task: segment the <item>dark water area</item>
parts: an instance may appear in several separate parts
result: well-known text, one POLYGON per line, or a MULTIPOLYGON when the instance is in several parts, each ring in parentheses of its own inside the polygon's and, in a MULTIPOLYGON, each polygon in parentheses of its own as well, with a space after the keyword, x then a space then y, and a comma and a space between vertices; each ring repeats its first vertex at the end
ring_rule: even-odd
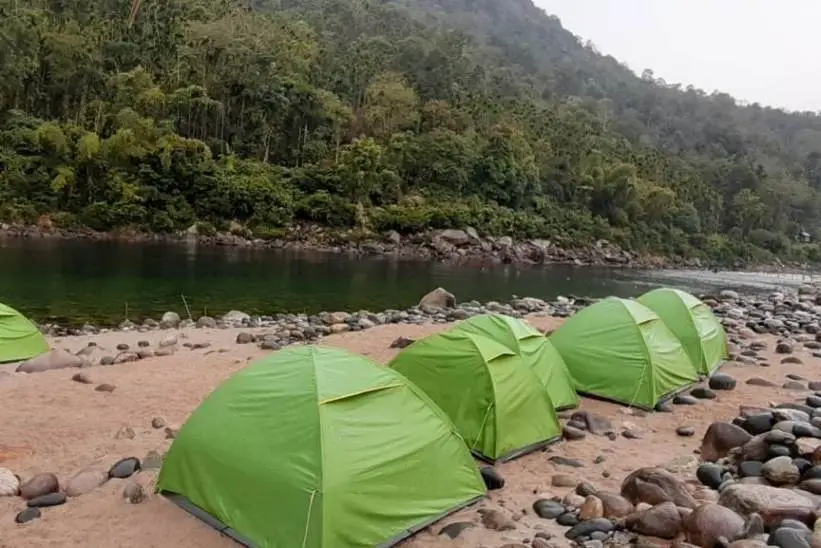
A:
POLYGON ((485 267, 404 260, 381 257, 354 258, 332 253, 285 252, 276 250, 159 244, 146 245, 62 240, 0 239, 0 300, 38 321, 79 324, 87 321, 99 325, 113 325, 127 319, 159 318, 164 311, 173 310, 186 317, 186 301, 192 316, 218 315, 234 309, 256 314, 369 309, 373 311, 412 306, 424 294, 439 285, 454 293, 458 300, 508 300, 514 295, 551 299, 559 295, 635 297, 659 285, 670 285, 693 291, 708 291, 726 287, 746 286, 764 291, 808 281, 800 277, 778 277, 748 273, 715 273, 696 271, 673 271, 651 272, 557 265, 535 266, 504 265, 485 267))

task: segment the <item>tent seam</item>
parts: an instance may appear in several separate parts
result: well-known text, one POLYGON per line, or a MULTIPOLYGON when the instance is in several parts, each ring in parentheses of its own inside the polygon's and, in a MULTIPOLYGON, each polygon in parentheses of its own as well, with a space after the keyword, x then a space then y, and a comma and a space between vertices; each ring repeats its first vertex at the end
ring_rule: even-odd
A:
POLYGON ((363 395, 377 392, 394 388, 401 388, 402 384, 390 384, 366 389, 359 391, 334 397, 319 401, 317 402, 320 406, 341 401, 363 395))
MULTIPOLYGON (((319 393, 316 357, 316 348, 312 346, 311 351, 312 378, 315 396, 317 420, 319 427, 319 444, 320 460, 318 489, 312 490, 311 497, 306 518, 306 528, 303 543, 304 548, 309 532, 310 519, 316 494, 323 491, 325 463, 324 440, 324 431, 321 413, 321 405, 319 401, 319 393)), ((325 529, 324 516, 324 512, 320 515, 321 535, 324 544, 325 529)))
MULTIPOLYGON (((621 304, 631 319, 631 323, 638 334, 642 342, 642 349, 645 359, 645 367, 643 368, 642 375, 637 386, 637 390, 628 405, 629 409, 633 407, 635 402, 638 398, 639 392, 640 394, 642 383, 649 369, 649 372, 651 393, 653 401, 653 405, 654 407, 656 398, 652 366, 649 352, 647 342, 641 329, 639 324, 627 308, 622 301, 621 304)), ((656 314, 656 320, 660 322, 660 320, 656 314)))
POLYGON ((310 527, 310 519, 317 491, 316 489, 312 490, 308 508, 308 515, 306 520, 305 529, 303 537, 302 548, 305 548, 307 545, 308 536, 310 527))
POLYGON ((493 426, 494 430, 493 445, 493 451, 495 455, 498 450, 498 438, 497 434, 498 430, 497 416, 496 395, 497 388, 494 377, 490 371, 489 366, 489 362, 484 359, 484 356, 476 343, 474 336, 469 336, 468 338, 476 349, 478 353, 482 358, 484 369, 489 378, 491 383, 493 400, 488 407, 483 425, 479 432, 480 436, 484 431, 484 425, 487 424, 487 419, 492 407, 493 410, 493 426))

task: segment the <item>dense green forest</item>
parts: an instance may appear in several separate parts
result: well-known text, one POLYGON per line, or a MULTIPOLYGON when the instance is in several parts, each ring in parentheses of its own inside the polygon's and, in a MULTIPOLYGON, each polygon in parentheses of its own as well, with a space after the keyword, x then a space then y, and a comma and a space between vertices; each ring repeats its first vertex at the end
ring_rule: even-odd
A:
POLYGON ((276 237, 296 223, 309 222, 374 234, 472 226, 482 234, 548 238, 575 247, 603 237, 636 251, 725 260, 736 257, 763 259, 771 254, 814 261, 821 259, 818 245, 796 243, 802 231, 821 238, 821 119, 816 113, 790 113, 757 105, 741 106, 729 95, 665 84, 646 70, 640 77, 575 36, 526 0, 0 0, 0 222, 34 223, 46 213, 58 227, 104 230, 123 228, 161 232, 182 231, 197 221, 220 230, 237 220, 259 237, 276 237))

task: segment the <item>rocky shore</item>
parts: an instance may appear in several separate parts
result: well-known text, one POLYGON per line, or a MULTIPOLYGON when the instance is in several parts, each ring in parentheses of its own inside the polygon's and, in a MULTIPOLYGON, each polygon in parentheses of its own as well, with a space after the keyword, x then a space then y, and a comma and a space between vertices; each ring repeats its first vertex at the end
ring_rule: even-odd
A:
POLYGON ((591 245, 583 247, 565 245, 559 242, 540 239, 516 241, 509 236, 495 237, 480 237, 473 228, 428 231, 406 237, 394 231, 383 234, 370 233, 364 234, 351 230, 333 230, 314 225, 299 225, 283 231, 275 237, 259 238, 237 223, 225 232, 204 231, 195 224, 184 232, 173 234, 153 234, 128 231, 104 233, 87 230, 67 230, 54 227, 50 222, 44 221, 37 226, 23 226, 0 224, 0 238, 56 238, 78 240, 103 241, 183 243, 213 246, 263 248, 302 251, 330 252, 358 256, 392 256, 410 259, 470 263, 478 265, 503 264, 567 264, 581 266, 607 266, 631 268, 700 267, 700 261, 639 255, 623 249, 606 240, 599 240, 591 245))
MULTIPOLYGON (((585 398, 580 409, 561 413, 564 441, 538 453, 482 471, 490 494, 484 502, 455 514, 404 543, 413 548, 464 546, 494 548, 649 546, 761 548, 770 545, 788 548, 821 546, 821 289, 807 286, 797 292, 745 297, 731 290, 703 296, 727 329, 732 355, 719 373, 662 405, 654 414, 585 398)), ((523 317, 546 332, 592 300, 565 296, 550 302, 524 297, 505 302, 456 304, 454 295, 438 288, 409 310, 254 316, 235 311, 218 318, 181 319, 175 311, 138 325, 127 322, 112 331, 88 326, 76 332, 43 325, 56 347, 47 360, 31 360, 15 373, 0 376, 0 399, 10 403, 0 446, 0 517, 8 546, 46 546, 70 537, 62 546, 114 545, 113 536, 141 538, 122 545, 232 546, 205 526, 183 517, 152 490, 164 454, 188 414, 212 388, 250 360, 289 344, 319 341, 357 351, 384 363, 402 347, 452 322, 489 311, 523 317), (76 529, 90 516, 112 526, 76 529)))

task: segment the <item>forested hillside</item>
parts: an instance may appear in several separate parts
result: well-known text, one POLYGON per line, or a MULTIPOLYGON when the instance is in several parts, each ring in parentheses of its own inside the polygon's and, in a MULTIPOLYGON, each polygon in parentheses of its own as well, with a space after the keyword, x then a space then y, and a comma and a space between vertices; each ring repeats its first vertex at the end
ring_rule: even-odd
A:
POLYGON ((730 96, 667 85, 648 72, 639 77, 577 38, 527 0, 81 0, 0 0, 0 222, 33 223, 45 213, 59 226, 110 230, 123 227, 161 232, 182 231, 197 221, 221 230, 237 220, 260 237, 275 237, 295 223, 310 222, 375 234, 473 226, 483 234, 546 238, 575 246, 603 237, 635 250, 725 260, 738 256, 759 259, 770 253, 813 261, 821 258, 816 244, 800 245, 794 240, 802 230, 821 237, 821 118, 814 113, 789 113, 756 105, 739 107, 730 96))

